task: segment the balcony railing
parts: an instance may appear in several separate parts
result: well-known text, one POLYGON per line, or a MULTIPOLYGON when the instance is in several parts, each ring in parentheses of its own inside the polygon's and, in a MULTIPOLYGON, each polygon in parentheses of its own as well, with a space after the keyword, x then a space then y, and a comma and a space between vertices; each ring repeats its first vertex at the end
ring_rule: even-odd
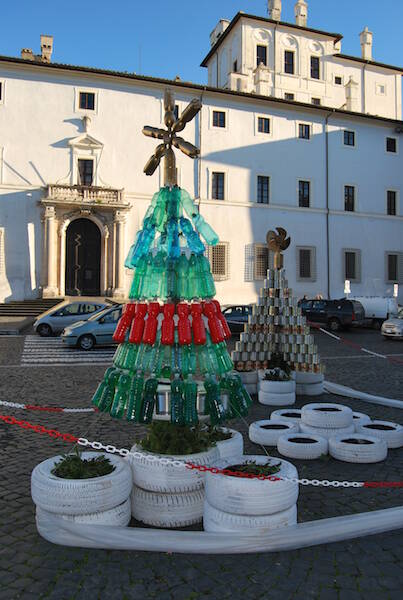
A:
POLYGON ((123 190, 102 187, 78 185, 65 185, 51 184, 47 186, 47 196, 46 200, 50 200, 53 202, 57 202, 71 204, 99 205, 108 206, 115 206, 125 204, 123 200, 123 190))

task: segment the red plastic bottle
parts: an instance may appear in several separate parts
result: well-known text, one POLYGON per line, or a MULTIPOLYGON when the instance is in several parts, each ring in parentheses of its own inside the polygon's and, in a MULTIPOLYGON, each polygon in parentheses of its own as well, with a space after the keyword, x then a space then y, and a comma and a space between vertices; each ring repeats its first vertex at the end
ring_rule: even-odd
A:
POLYGON ((113 340, 119 343, 123 343, 125 340, 126 334, 130 327, 135 313, 136 307, 136 303, 127 303, 124 308, 121 317, 119 320, 113 335, 113 340))
POLYGON ((211 302, 204 302, 203 305, 203 311, 204 315, 208 318, 208 323, 211 339, 213 343, 219 343, 223 341, 225 336, 223 328, 217 314, 216 306, 211 302))
POLYGON ((227 322, 221 310, 220 303, 216 300, 212 300, 212 303, 215 305, 216 309, 217 316, 222 326, 224 333, 224 338, 226 339, 230 339, 231 337, 231 332, 227 322))
POLYGON ((151 345, 155 342, 158 324, 158 320, 157 318, 160 311, 160 306, 158 302, 151 302, 148 306, 148 314, 147 319, 145 323, 143 337, 142 339, 143 343, 151 345))
POLYGON ((173 345, 174 341, 174 336, 175 326, 173 317, 175 312, 175 305, 172 303, 168 303, 163 306, 163 313, 164 317, 162 322, 161 331, 161 344, 166 345, 173 345))
POLYGON ((189 304, 182 302, 177 304, 177 313, 179 317, 178 326, 178 340, 180 345, 188 345, 192 343, 191 327, 189 319, 189 304))
POLYGON ((140 344, 142 339, 144 328, 145 323, 144 319, 147 312, 147 303, 138 303, 137 306, 134 320, 133 320, 130 332, 129 339, 130 343, 140 344))
POLYGON ((199 345, 204 345, 206 342, 206 334, 204 322, 202 316, 202 305, 199 303, 193 303, 190 308, 192 319, 192 324, 193 340, 194 344, 199 345))

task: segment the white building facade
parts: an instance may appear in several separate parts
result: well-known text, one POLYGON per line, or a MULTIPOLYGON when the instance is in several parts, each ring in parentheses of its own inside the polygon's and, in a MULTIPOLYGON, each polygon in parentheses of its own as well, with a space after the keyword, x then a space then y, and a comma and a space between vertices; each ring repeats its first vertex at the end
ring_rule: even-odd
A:
POLYGON ((392 295, 394 283, 403 282, 403 214, 400 195, 403 185, 401 98, 401 69, 373 62, 370 57, 372 38, 369 31, 362 32, 363 58, 346 57, 340 53, 341 36, 309 29, 306 22, 307 4, 302 0, 296 3, 296 24, 281 23, 281 1, 270 1, 271 19, 238 13, 230 23, 221 20, 211 36, 212 48, 202 63, 209 69, 209 86, 51 63, 51 39, 46 38, 40 57, 25 49, 22 58, 0 57, 0 302, 40 297, 63 297, 67 295, 105 295, 117 298, 126 297, 133 273, 124 269, 124 259, 155 190, 162 184, 162 171, 146 178, 142 169, 156 145, 140 133, 144 125, 162 126, 164 89, 169 86, 175 94, 179 114, 192 98, 200 97, 204 107, 186 130, 186 138, 201 148, 201 158, 195 161, 178 155, 178 183, 197 199, 201 213, 220 235, 220 245, 208 251, 221 303, 247 303, 255 300, 270 259, 265 242, 267 230, 282 225, 292 237, 292 246, 284 255, 289 282, 297 295, 343 297, 345 278, 350 280, 353 295, 392 295))

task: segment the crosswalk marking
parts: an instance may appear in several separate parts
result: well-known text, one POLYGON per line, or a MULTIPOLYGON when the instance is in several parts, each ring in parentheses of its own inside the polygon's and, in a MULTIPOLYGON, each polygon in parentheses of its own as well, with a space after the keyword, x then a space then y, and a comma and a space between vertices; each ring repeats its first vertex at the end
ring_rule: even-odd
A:
POLYGON ((85 351, 75 348, 71 348, 63 345, 61 338, 43 338, 33 335, 29 335, 25 338, 23 350, 21 357, 21 365, 63 365, 74 364, 76 365, 97 364, 107 365, 112 363, 113 358, 116 348, 114 347, 96 348, 90 351, 85 351))

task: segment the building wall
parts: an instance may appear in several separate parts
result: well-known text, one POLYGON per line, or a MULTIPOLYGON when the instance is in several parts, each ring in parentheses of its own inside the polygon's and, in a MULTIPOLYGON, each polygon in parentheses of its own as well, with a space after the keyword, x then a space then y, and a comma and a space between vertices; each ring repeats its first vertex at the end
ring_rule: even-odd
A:
MULTIPOLYGON (((179 113, 194 96, 202 97, 203 109, 182 136, 201 147, 201 159, 193 162, 178 152, 179 184, 200 200, 200 211, 216 230, 223 242, 228 242, 229 264, 227 279, 217 282, 218 298, 224 303, 254 301, 261 285, 251 274, 251 249, 255 243, 264 243, 267 231, 277 226, 285 227, 292 238, 292 246, 285 254, 285 263, 290 283, 298 295, 329 294, 335 298, 344 294, 342 255, 343 248, 361 249, 361 282, 351 284, 355 294, 386 293, 392 290, 385 277, 385 251, 403 252, 403 217, 400 200, 396 217, 386 216, 386 189, 396 189, 399 194, 403 184, 401 147, 395 156, 385 152, 385 136, 397 136, 393 124, 357 117, 339 115, 330 117, 328 131, 329 179, 329 217, 327 212, 326 143, 325 111, 212 92, 174 87, 179 113), (316 271, 313 281, 300 281, 297 275, 296 246, 316 248, 316 271), (270 204, 256 204, 257 175, 270 176, 270 204), (212 200, 211 183, 213 171, 225 172, 225 200, 212 200), (357 213, 344 213, 344 184, 356 185, 357 191, 357 213), (298 179, 311 181, 311 208, 298 207, 298 179), (356 148, 348 148, 343 145, 343 128, 356 131, 356 148), (213 127, 212 116, 215 109, 226 113, 226 128, 213 127), (258 116, 270 117, 270 135, 257 132, 258 116), (311 140, 298 139, 298 123, 311 125, 311 140), (329 218, 330 290, 327 279, 327 219, 329 218)), ((5 273, 0 276, 0 301, 38 296, 45 271, 42 261, 43 232, 41 200, 49 183, 77 184, 75 162, 81 151, 73 152, 71 142, 84 135, 82 117, 86 114, 92 118, 87 134, 104 146, 97 154, 98 168, 97 185, 124 189, 124 198, 132 205, 124 227, 124 255, 128 250, 153 194, 162 183, 161 168, 151 177, 143 175, 143 167, 155 148, 155 141, 140 134, 144 124, 162 126, 163 106, 163 88, 160 84, 30 66, 3 66, 0 75, 6 82, 4 102, 0 107, 1 152, 0 229, 4 230, 5 273), (77 110, 77 95, 80 89, 94 91, 98 98, 95 112, 77 110)), ((129 290, 132 272, 124 271, 124 289, 129 290)))

